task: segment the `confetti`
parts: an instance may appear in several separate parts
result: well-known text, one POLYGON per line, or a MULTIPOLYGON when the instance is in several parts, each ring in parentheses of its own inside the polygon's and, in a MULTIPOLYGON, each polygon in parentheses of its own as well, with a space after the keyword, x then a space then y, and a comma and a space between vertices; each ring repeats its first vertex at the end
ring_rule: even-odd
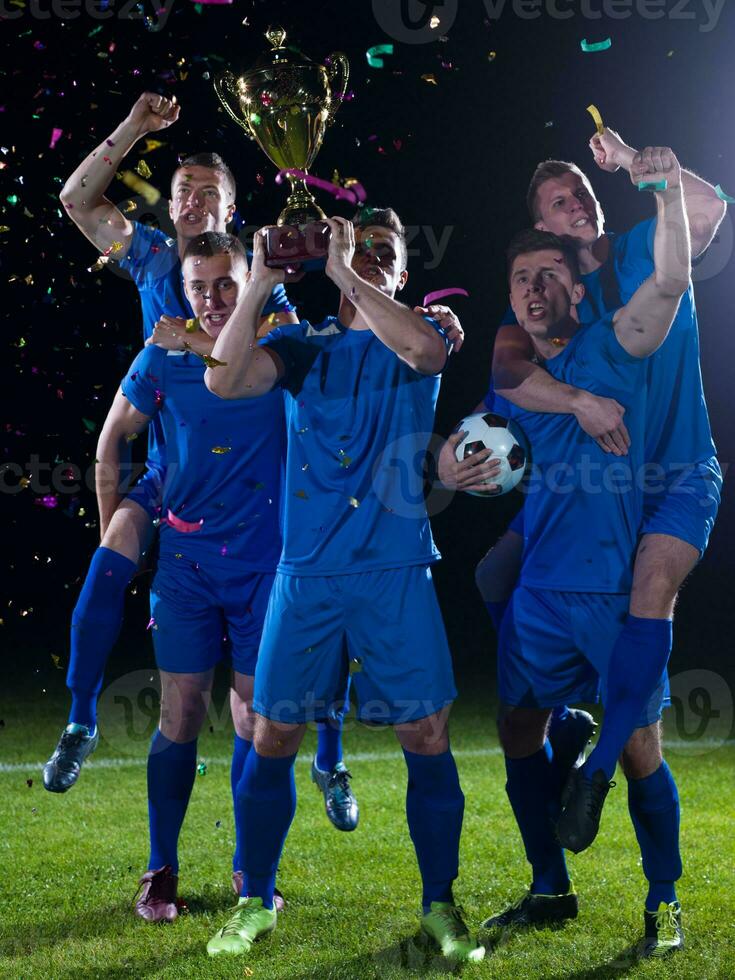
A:
POLYGON ((360 183, 351 178, 351 185, 350 189, 336 186, 332 182, 308 174, 304 171, 291 168, 279 171, 275 179, 278 184, 282 183, 285 177, 293 177, 297 179, 304 180, 306 184, 317 187, 330 193, 338 200, 346 200, 355 205, 366 199, 366 192, 360 183))
POLYGON ((135 172, 141 177, 147 180, 152 176, 152 172, 150 168, 144 160, 139 160, 139 161, 135 168, 135 172))
POLYGON ((181 533, 193 533, 200 530, 204 522, 203 518, 196 522, 189 522, 178 518, 169 508, 166 518, 160 523, 166 523, 181 533))
POLYGON ((350 505, 354 508, 358 508, 360 504, 358 500, 354 497, 349 497, 348 500, 350 505))
POLYGON ((212 447, 211 452, 218 455, 223 455, 231 451, 231 447, 220 446, 212 447))
MULTIPOLYGON (((197 354, 200 358, 205 364, 207 368, 213 369, 219 366, 226 366, 228 362, 224 362, 217 359, 210 355, 204 354, 197 354)), ((196 354, 197 352, 191 351, 196 354)))
POLYGON ((395 52, 393 44, 380 44, 372 47, 367 50, 366 55, 367 61, 370 67, 381 68, 385 65, 384 60, 378 55, 387 54, 391 55, 395 52))
POLYGON ((61 659, 59 655, 51 654, 51 658, 55 668, 61 670, 63 669, 60 662, 61 659))
POLYGON ((581 48, 584 53, 594 53, 604 51, 610 49, 612 45, 612 38, 608 38, 600 42, 591 43, 584 39, 581 42, 581 48))
POLYGON ((144 148, 140 152, 144 154, 151 152, 166 145, 164 142, 154 139, 150 138, 146 138, 144 148))
POLYGON ((647 182, 643 181, 638 183, 638 190, 641 191, 652 191, 651 192, 666 191, 668 187, 668 183, 667 180, 659 180, 661 181, 647 182))
POLYGON ((491 62, 495 60, 497 56, 496 52, 494 51, 490 51, 487 56, 487 60, 491 62))
POLYGON ((197 773, 200 777, 206 775, 207 771, 207 763, 202 762, 197 765, 197 773))
POLYGON ((469 297, 469 293, 465 289, 458 287, 452 287, 435 291, 425 294, 422 305, 426 307, 439 300, 452 295, 460 295, 465 297, 469 297))
POLYGON ((294 492, 294 496, 300 499, 304 499, 304 500, 308 499, 308 497, 307 493, 303 490, 298 490, 294 492))
POLYGON ((735 198, 729 195, 725 192, 720 184, 715 187, 715 191, 719 199, 726 203, 731 204, 735 204, 735 198))
POLYGON ((137 204, 133 201, 128 201, 123 208, 123 213, 129 213, 137 209, 137 204))
POLYGON ((362 663, 360 659, 356 658, 351 658, 349 665, 349 671, 350 675, 362 672, 362 663))
POLYGON ((421 74, 420 78, 430 84, 438 85, 438 82, 434 74, 421 74))
POLYGON ((63 129, 53 127, 49 145, 49 149, 55 149, 56 144, 63 134, 63 129))
POLYGON ((436 29, 441 23, 440 19, 437 15, 433 15, 430 20, 429 25, 430 29, 436 29))
POLYGON ((596 127, 597 135, 603 135, 605 128, 601 115, 598 109, 594 104, 590 104, 587 108, 586 111, 591 115, 596 127))
POLYGON ((188 333, 194 333, 198 331, 199 327, 199 323, 197 318, 186 319, 185 330, 188 333))
POLYGON ((159 200, 161 196, 161 192, 136 174, 131 171, 124 171, 118 175, 119 179, 129 188, 143 197, 146 202, 149 206, 155 205, 159 200))

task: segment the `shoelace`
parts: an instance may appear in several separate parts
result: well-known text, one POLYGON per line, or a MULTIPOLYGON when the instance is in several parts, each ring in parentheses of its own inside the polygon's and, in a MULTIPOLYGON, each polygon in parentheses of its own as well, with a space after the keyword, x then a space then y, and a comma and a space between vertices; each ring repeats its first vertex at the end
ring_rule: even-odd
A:
POLYGON ((460 939, 463 938, 469 938, 467 928, 462 918, 463 910, 460 906, 452 906, 452 907, 441 909, 434 913, 438 917, 446 922, 447 926, 452 930, 454 938, 460 939))
POLYGON ((350 797, 351 795, 349 781, 352 777, 351 771, 344 769, 333 774, 330 778, 329 788, 334 792, 335 805, 341 808, 345 808, 351 805, 350 797))
POLYGON ((616 781, 611 781, 605 784, 592 783, 592 795, 588 798, 587 809, 588 816, 594 819, 598 818, 602 808, 608 790, 616 786, 616 781))
POLYGON ((678 925, 675 909, 670 905, 657 913, 655 925, 658 937, 667 940, 676 938, 678 925))
POLYGON ((226 936, 239 935, 239 931, 246 923, 247 919, 253 916, 260 909, 256 909, 248 904, 244 904, 235 906, 229 910, 235 913, 229 920, 222 930, 221 935, 226 936))

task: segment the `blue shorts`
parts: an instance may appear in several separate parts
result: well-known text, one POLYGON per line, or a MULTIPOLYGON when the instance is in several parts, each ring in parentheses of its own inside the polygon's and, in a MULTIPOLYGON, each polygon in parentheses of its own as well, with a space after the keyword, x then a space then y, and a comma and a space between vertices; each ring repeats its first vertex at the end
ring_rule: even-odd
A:
POLYGON ((226 575, 218 568, 216 575, 207 572, 206 565, 167 556, 160 556, 150 595, 152 630, 156 663, 160 670, 177 673, 198 673, 211 669, 225 657, 225 639, 229 640, 229 651, 234 671, 248 675, 254 675, 265 614, 274 578, 274 573, 232 571, 226 575))
POLYGON ((672 479, 661 493, 646 493, 644 497, 644 515, 641 534, 665 534, 687 542, 698 550, 701 558, 705 551, 718 511, 723 478, 717 458, 713 458, 684 469, 672 479))
MULTIPOLYGON (((498 647, 498 676, 500 701, 510 706, 536 708, 550 708, 582 702, 605 701, 607 673, 610 657, 627 615, 630 598, 628 594, 614 594, 559 592, 518 586, 515 590, 502 624, 498 647)), ((634 727, 646 727, 659 719, 663 707, 670 704, 667 674, 664 670, 658 686, 634 727)))
POLYGON ((264 717, 290 724, 324 720, 344 701, 345 680, 350 669, 359 704, 358 718, 365 723, 394 725, 410 722, 437 712, 456 698, 450 653, 429 567, 412 566, 327 577, 294 576, 277 573, 268 608, 255 678, 253 709, 264 717))
POLYGON ((524 512, 522 507, 508 526, 507 531, 511 531, 523 537, 524 535, 524 512))
POLYGON ((141 506, 154 521, 161 517, 163 489, 163 477, 161 471, 153 467, 147 466, 144 473, 132 489, 125 495, 125 499, 132 500, 141 506))

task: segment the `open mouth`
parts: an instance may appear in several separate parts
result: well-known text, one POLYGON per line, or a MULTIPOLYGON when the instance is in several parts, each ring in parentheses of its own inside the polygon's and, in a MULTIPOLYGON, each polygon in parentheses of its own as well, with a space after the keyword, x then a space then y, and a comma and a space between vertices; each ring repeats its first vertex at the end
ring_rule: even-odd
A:
POLYGON ((206 315, 206 319, 209 325, 213 327, 221 326, 225 324, 229 317, 229 313, 211 313, 206 315))
POLYGON ((590 220, 586 215, 576 220, 572 225, 572 229, 577 229, 585 227, 591 224, 590 220))
POLYGON ((534 302, 528 305, 528 315, 531 320, 537 320, 541 319, 545 316, 547 311, 545 306, 542 303, 534 302))
POLYGON ((204 215, 200 213, 196 212, 189 212, 183 216, 183 223, 190 225, 196 225, 201 223, 204 219, 204 215))

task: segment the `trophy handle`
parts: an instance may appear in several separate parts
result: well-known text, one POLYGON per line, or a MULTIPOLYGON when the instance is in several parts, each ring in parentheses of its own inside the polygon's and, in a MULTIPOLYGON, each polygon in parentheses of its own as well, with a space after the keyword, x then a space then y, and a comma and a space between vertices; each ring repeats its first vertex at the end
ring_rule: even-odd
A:
POLYGON ((224 107, 229 115, 246 133, 250 139, 255 139, 248 119, 244 119, 235 112, 230 104, 229 97, 235 95, 237 80, 235 76, 231 71, 228 70, 215 77, 214 82, 215 91, 221 103, 224 107))
POLYGON ((325 68, 333 89, 330 107, 328 111, 327 125, 331 125, 335 121, 335 117, 340 105, 344 98, 349 78, 349 62, 347 56, 341 52, 333 52, 326 60, 325 68))

